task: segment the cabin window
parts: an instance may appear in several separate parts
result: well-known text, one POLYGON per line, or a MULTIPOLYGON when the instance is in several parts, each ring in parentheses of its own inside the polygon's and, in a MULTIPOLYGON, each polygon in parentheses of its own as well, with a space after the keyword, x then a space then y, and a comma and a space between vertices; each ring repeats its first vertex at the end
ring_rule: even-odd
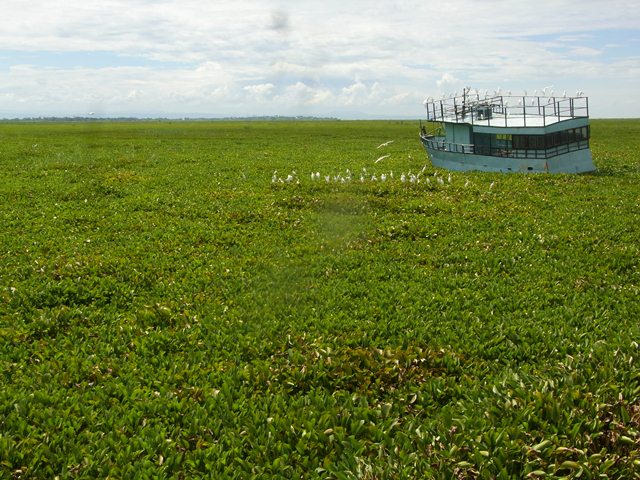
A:
POLYGON ((585 126, 587 127, 583 127, 575 129, 574 128, 575 134, 575 141, 581 141, 588 140, 590 136, 589 126, 585 126))
POLYGON ((515 155, 522 155, 526 157, 532 156, 536 158, 544 158, 548 155, 558 154, 558 147, 562 147, 566 149, 587 148, 583 145, 575 145, 589 139, 589 126, 538 135, 498 134, 474 133, 473 138, 475 149, 475 153, 486 155, 495 155, 500 156, 512 151, 521 151, 515 155))
POLYGON ((560 132, 555 132, 547 134, 546 133, 545 139, 546 147, 548 148, 552 148, 557 146, 561 144, 561 136, 560 132))
POLYGON ((546 148, 553 148, 559 146, 566 145, 587 140, 589 137, 589 127, 583 127, 579 128, 571 129, 550 133, 545 136, 545 142, 546 148))
POLYGON ((513 149, 532 150, 537 150, 545 148, 545 135, 513 135, 513 149))
POLYGON ((500 149, 506 150, 512 148, 512 135, 510 134, 499 134, 495 135, 495 148, 500 149))
POLYGON ((588 127, 580 127, 582 128, 570 129, 558 132, 549 133, 545 135, 513 135, 512 144, 514 149, 523 150, 542 150, 547 148, 551 148, 583 141, 589 139, 589 132, 588 127))

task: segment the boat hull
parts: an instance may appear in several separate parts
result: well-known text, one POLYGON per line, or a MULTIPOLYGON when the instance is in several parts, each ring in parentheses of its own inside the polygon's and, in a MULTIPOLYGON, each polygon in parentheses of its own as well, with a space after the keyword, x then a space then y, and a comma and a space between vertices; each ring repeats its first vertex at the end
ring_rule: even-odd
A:
POLYGON ((505 156, 493 156, 470 153, 454 152, 430 148, 425 138, 421 137, 422 143, 434 167, 457 171, 480 171, 510 173, 584 173, 591 172, 596 170, 592 160, 591 152, 588 148, 564 153, 548 158, 517 158, 505 156))

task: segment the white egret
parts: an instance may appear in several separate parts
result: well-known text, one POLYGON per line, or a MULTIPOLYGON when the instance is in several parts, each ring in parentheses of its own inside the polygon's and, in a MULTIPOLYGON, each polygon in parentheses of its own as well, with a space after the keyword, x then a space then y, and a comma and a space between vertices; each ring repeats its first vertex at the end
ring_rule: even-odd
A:
POLYGON ((375 161, 374 163, 377 163, 383 160, 384 159, 388 158, 391 155, 387 154, 385 155, 384 155, 380 157, 376 160, 375 161))
POLYGON ((375 148, 379 149, 383 147, 385 147, 389 145, 394 142, 394 140, 390 140, 390 141, 385 142, 381 144, 377 147, 375 148))

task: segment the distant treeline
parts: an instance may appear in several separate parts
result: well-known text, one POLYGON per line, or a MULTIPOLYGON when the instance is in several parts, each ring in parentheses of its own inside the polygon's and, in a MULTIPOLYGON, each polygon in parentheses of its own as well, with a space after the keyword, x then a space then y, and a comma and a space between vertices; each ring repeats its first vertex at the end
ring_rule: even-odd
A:
POLYGON ((36 117, 5 119, 0 119, 0 122, 102 122, 106 121, 123 122, 134 122, 147 121, 151 122, 164 121, 336 121, 340 119, 332 117, 298 116, 277 116, 226 117, 217 117, 213 118, 199 117, 186 117, 178 118, 156 117, 148 117, 144 118, 138 117, 103 117, 87 116, 59 117, 36 117))

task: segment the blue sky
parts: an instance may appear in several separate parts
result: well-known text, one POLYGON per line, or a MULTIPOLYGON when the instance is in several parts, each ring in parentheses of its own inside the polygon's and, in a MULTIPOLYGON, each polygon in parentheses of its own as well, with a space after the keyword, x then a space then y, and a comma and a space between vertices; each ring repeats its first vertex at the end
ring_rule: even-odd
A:
POLYGON ((465 86, 518 93, 553 86, 556 92, 582 90, 590 97, 591 117, 640 117, 640 11, 635 0, 536 0, 446 0, 322 0, 250 0, 218 1, 186 0, 29 0, 3 0, 3 27, 0 31, 0 114, 2 118, 75 115, 197 117, 272 115, 311 115, 347 118, 420 118, 423 98, 458 92, 465 86))

